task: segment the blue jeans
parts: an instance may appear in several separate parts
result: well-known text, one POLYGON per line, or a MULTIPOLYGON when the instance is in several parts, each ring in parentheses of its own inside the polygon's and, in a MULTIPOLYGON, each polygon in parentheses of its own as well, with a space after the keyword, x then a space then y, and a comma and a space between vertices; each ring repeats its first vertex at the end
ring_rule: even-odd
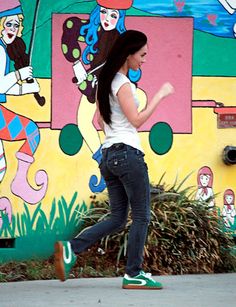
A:
POLYGON ((150 220, 150 187, 147 166, 144 160, 144 154, 140 151, 132 147, 119 142, 107 149, 103 149, 103 155, 100 167, 101 173, 106 182, 109 198, 111 214, 107 220, 98 223, 82 232, 79 236, 71 241, 72 248, 75 253, 80 253, 105 236, 112 233, 117 232, 125 227, 130 205, 131 211, 132 223, 130 229, 128 243, 128 248, 126 269, 126 273, 132 276, 136 276, 140 271, 142 266, 144 246, 146 239, 148 227, 150 220))

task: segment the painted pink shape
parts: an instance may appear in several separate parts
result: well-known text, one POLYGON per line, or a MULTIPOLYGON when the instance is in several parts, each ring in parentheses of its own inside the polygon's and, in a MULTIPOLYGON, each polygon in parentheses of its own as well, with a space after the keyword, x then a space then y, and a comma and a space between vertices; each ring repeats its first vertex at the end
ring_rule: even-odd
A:
POLYGON ((0 4, 0 12, 12 9, 17 7, 21 5, 20 4, 19 0, 9 0, 7 1, 1 1, 0 4))
POLYGON ((174 0, 174 2, 178 12, 182 12, 185 5, 185 0, 174 0))
POLYGON ((34 162, 34 158, 26 154, 21 152, 16 152, 16 156, 18 160, 18 168, 17 173, 11 184, 11 189, 12 193, 19 197, 28 203, 33 204, 35 204, 41 201, 44 197, 46 193, 48 184, 48 178, 47 174, 44 170, 40 170, 36 172, 35 179, 36 184, 41 187, 41 188, 37 190, 30 186, 27 179, 28 171, 30 165, 34 162))
MULTIPOLYGON (((4 211, 6 213, 8 217, 9 223, 11 223, 12 219, 12 207, 10 202, 8 198, 4 197, 3 197, 1 198, 0 199, 0 211, 4 211)), ((2 226, 2 218, 0 215, 0 229, 2 226)))
POLYGON ((218 24, 216 23, 217 15, 215 14, 208 14, 207 17, 208 20, 211 25, 215 26, 218 24))
MULTIPOLYGON (((138 83, 140 89, 144 90, 149 100, 153 97, 157 89, 159 89, 164 82, 169 81, 175 87, 175 93, 169 97, 159 105, 155 112, 143 126, 139 128, 139 131, 149 131, 154 124, 160 121, 164 121, 170 125, 174 133, 192 133, 192 60, 193 38, 193 18, 142 17, 134 16, 127 16, 125 20, 126 28, 140 30, 147 34, 149 47, 148 60, 142 67, 142 77, 138 83)), ((71 63, 66 61, 62 53, 61 49, 62 25, 66 18, 76 15, 64 14, 53 14, 52 51, 52 90, 51 129, 60 129, 65 125, 69 123, 80 124, 77 120, 77 113, 81 98, 81 94, 76 86, 72 82, 73 72, 71 63)), ((87 20, 90 16, 82 14, 76 14, 79 18, 87 20)), ((100 129, 95 119, 94 124, 97 129, 100 129)))

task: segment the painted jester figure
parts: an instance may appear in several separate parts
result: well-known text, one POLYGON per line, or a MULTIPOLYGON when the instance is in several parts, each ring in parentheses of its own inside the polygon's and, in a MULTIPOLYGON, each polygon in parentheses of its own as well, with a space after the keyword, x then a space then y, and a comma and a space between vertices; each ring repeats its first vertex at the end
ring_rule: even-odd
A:
MULTIPOLYGON (((126 31, 125 24, 125 16, 126 10, 132 6, 132 0, 110 0, 97 0, 98 5, 91 12, 89 20, 83 20, 77 17, 71 17, 65 20, 63 27, 62 44, 62 51, 66 59, 73 64, 74 77, 72 78, 72 82, 75 83, 82 95, 79 104, 77 116, 77 123, 81 133, 85 141, 92 153, 92 158, 99 164, 101 160, 101 141, 97 130, 93 124, 93 119, 96 111, 95 100, 95 96, 97 85, 97 80, 100 72, 106 60, 108 54, 120 34, 126 31), (83 52, 81 47, 84 47, 83 52)), ((106 185, 102 176, 100 180, 93 174, 90 179, 89 186, 92 192, 101 192, 105 189, 106 185)), ((131 76, 133 82, 137 81, 137 76, 131 76)))
MULTIPOLYGON (((27 179, 27 175, 29 167, 34 161, 34 154, 38 147, 40 140, 40 134, 37 125, 30 119, 15 113, 3 106, 7 101, 7 96, 12 94, 16 96, 39 92, 39 86, 36 80, 31 83, 24 82, 27 78, 32 78, 33 72, 31 66, 27 66, 15 71, 10 72, 10 59, 6 47, 13 43, 16 38, 21 36, 23 15, 20 4, 18 0, 8 0, 0 3, 0 182, 2 181, 7 169, 7 165, 2 141, 24 141, 16 156, 18 163, 17 172, 11 184, 11 192, 28 203, 35 204, 42 200, 46 193, 48 180, 46 172, 42 170, 38 171, 35 176, 36 184, 42 187, 37 190, 30 186, 27 179)), ((11 204, 8 198, 2 197, 0 200, 0 210, 6 213, 11 223, 11 204)))

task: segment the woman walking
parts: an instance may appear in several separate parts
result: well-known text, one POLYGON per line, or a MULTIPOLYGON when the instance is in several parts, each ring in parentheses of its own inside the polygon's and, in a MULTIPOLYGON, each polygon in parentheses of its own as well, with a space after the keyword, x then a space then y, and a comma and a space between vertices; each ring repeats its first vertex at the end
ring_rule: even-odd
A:
POLYGON ((76 260, 76 255, 84 251, 108 234, 119 231, 126 225, 129 209, 131 209, 132 224, 130 228, 128 244, 128 257, 122 287, 126 289, 162 289, 162 284, 153 280, 150 273, 142 272, 143 253, 150 217, 150 187, 147 166, 144 160, 144 155, 137 130, 153 113, 162 99, 173 92, 173 86, 169 83, 165 83, 141 112, 138 111, 139 102, 136 96, 136 86, 130 82, 127 76, 129 69, 138 70, 146 60, 148 51, 146 34, 138 31, 128 30, 120 35, 116 41, 99 76, 97 96, 97 100, 99 123, 105 134, 105 140, 102 147, 102 160, 99 167, 105 180, 109 196, 111 213, 109 218, 83 231, 79 236, 68 242, 60 241, 55 244, 55 265, 58 278, 64 282, 76 260))

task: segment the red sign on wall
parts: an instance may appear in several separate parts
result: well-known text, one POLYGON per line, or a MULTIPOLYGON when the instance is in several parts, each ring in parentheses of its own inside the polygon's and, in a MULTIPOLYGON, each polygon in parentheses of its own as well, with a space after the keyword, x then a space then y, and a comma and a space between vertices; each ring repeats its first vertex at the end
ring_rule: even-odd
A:
POLYGON ((215 108, 215 113, 217 113, 218 114, 217 119, 217 127, 220 128, 236 128, 236 108, 234 107, 223 107, 221 108, 215 108))
POLYGON ((236 126, 236 114, 220 114, 218 117, 218 128, 235 128, 236 126))

